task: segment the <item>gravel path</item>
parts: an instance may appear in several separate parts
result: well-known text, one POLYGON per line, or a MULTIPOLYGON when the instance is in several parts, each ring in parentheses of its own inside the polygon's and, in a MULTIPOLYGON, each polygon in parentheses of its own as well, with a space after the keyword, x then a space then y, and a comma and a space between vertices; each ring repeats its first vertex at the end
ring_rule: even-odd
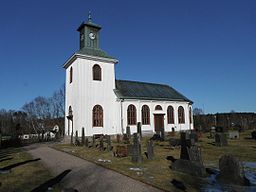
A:
POLYGON ((73 170, 61 181, 61 185, 65 188, 74 188, 81 192, 160 192, 160 190, 145 184, 113 171, 102 167, 87 161, 63 152, 58 151, 49 147, 45 145, 40 145, 36 144, 31 146, 26 147, 26 148, 30 154, 37 158, 41 158, 41 161, 51 170, 54 175, 57 175, 64 171, 68 169, 73 170))

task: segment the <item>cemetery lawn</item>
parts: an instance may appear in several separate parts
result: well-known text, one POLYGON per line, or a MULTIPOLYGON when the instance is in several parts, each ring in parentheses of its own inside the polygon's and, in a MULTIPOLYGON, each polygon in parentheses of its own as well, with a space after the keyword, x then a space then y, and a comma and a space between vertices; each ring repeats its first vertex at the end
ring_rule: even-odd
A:
MULTIPOLYGON (((206 183, 206 179, 189 175, 174 171, 169 168, 172 162, 166 160, 166 156, 170 155, 176 158, 179 158, 180 152, 180 148, 171 149, 168 141, 162 142, 156 141, 154 144, 154 150, 155 156, 154 160, 148 160, 143 153, 143 163, 137 164, 131 162, 131 157, 118 158, 113 156, 112 152, 100 151, 96 148, 89 148, 78 146, 72 146, 69 144, 58 144, 53 147, 57 149, 66 152, 97 164, 133 178, 166 191, 180 191, 172 186, 170 182, 174 179, 182 181, 189 191, 198 191, 206 183), (130 170, 130 168, 138 168, 142 170, 130 170), (103 162, 100 160, 111 160, 111 162, 103 162)), ((238 157, 241 161, 256 162, 256 141, 251 139, 244 139, 252 137, 250 136, 251 131, 247 131, 240 134, 240 139, 234 140, 228 140, 229 145, 225 147, 216 147, 214 144, 214 140, 206 137, 210 135, 207 133, 203 134, 199 140, 199 144, 202 149, 202 156, 205 167, 218 167, 218 161, 221 156, 225 154, 233 154, 238 157)), ((151 137, 143 137, 142 142, 142 153, 146 152, 146 141, 151 137)), ((118 144, 114 141, 111 141, 114 148, 118 144)), ((178 132, 175 137, 179 138, 178 132)))
MULTIPOLYGON (((30 191, 37 187, 52 177, 49 171, 41 164, 39 159, 39 161, 36 161, 21 165, 11 169, 12 170, 8 173, 0 173, 0 191, 9 192, 15 191, 24 192, 30 191)), ((21 162, 34 159, 33 157, 22 149, 20 148, 9 148, 5 149, 1 149, 0 152, 0 168, 1 168, 21 162), (5 160, 8 158, 9 160, 5 160)), ((60 191, 58 185, 51 191, 60 191)))

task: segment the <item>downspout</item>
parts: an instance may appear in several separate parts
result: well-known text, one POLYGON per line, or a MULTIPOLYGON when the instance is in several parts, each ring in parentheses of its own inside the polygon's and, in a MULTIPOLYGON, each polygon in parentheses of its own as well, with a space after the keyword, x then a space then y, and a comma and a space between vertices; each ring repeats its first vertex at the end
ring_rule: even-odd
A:
POLYGON ((123 101, 125 100, 121 99, 120 98, 120 102, 121 114, 121 129, 123 135, 124 133, 123 120, 123 101))

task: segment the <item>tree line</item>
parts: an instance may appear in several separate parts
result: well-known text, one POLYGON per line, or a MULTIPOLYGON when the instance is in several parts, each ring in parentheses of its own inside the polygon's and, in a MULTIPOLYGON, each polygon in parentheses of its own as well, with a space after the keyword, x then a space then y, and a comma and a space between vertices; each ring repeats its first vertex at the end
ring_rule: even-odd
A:
POLYGON ((58 125, 62 133, 64 129, 65 102, 65 86, 63 85, 60 89, 56 90, 50 97, 45 97, 39 96, 35 98, 31 101, 26 103, 22 106, 21 110, 10 110, 0 109, 0 126, 2 135, 7 135, 12 136, 29 133, 34 133, 36 134, 45 132, 52 129, 54 125, 58 125))

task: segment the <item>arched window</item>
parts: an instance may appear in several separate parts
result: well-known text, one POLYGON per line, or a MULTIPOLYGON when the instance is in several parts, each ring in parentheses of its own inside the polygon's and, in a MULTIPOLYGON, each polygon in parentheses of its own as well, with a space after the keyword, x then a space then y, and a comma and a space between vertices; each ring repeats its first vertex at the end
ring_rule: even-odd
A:
POLYGON ((159 105, 158 104, 155 108, 155 110, 162 110, 162 107, 159 105))
POLYGON ((184 124, 185 122, 184 108, 181 106, 179 106, 178 111, 178 116, 179 124, 184 124))
POLYGON ((135 106, 131 104, 131 105, 128 106, 127 113, 127 121, 128 125, 136 125, 137 122, 136 117, 136 108, 135 106))
POLYGON ((95 105, 93 108, 93 127, 103 127, 103 108, 99 105, 95 105))
POLYGON ((149 125, 150 123, 150 110, 148 106, 147 105, 143 105, 142 108, 142 114, 141 112, 142 116, 142 125, 149 125))
POLYGON ((93 66, 93 80, 96 80, 101 81, 101 67, 100 66, 96 64, 96 65, 93 66))
POLYGON ((73 68, 71 66, 69 73, 69 78, 71 84, 73 80, 73 68))
POLYGON ((174 124, 174 110, 172 106, 168 106, 167 110, 167 114, 168 124, 174 124))

